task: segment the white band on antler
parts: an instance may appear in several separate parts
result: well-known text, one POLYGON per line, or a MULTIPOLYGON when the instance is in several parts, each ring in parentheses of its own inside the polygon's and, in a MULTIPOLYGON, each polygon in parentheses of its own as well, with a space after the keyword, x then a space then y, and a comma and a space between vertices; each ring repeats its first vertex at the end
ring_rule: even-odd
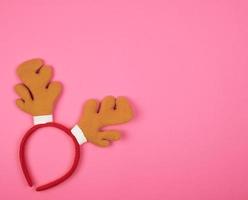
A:
POLYGON ((81 128, 77 125, 75 125, 71 130, 72 133, 80 145, 86 142, 87 142, 87 140, 81 128))
POLYGON ((33 124, 36 125, 41 124, 45 124, 51 122, 53 122, 53 115, 42 115, 40 116, 33 116, 33 124))

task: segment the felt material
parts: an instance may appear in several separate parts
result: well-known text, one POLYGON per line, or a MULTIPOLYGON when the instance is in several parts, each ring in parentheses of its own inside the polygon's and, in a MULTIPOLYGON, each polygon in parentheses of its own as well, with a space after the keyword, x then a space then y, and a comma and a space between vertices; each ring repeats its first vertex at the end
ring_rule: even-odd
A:
POLYGON ((116 98, 112 96, 107 96, 100 102, 97 100, 91 99, 87 101, 84 105, 82 114, 80 119, 78 123, 79 126, 83 131, 87 140, 99 146, 105 147, 109 145, 111 141, 114 141, 120 139, 120 132, 116 130, 101 130, 106 126, 119 124, 127 122, 133 118, 133 112, 131 106, 127 99, 124 97, 120 97, 116 98))
POLYGON ((20 96, 20 99, 16 99, 16 103, 19 108, 25 112, 35 116, 52 114, 55 103, 62 90, 62 84, 58 82, 51 82, 53 72, 52 71, 52 67, 48 65, 45 65, 42 59, 33 59, 22 63, 18 66, 17 70, 17 74, 21 80, 23 82, 16 85, 15 88, 16 93, 20 96))
POLYGON ((34 125, 43 124, 51 122, 53 122, 53 115, 42 115, 40 116, 34 116, 33 119, 33 123, 34 125))
MULTIPOLYGON (((62 87, 61 83, 57 82, 51 82, 52 76, 52 68, 49 66, 44 64, 43 60, 39 59, 32 59, 20 64, 17 70, 17 73, 22 82, 15 86, 15 91, 21 97, 16 102, 18 107, 25 112, 39 119, 45 117, 52 114, 53 112, 56 101, 61 93, 62 87)), ((83 111, 77 126, 82 130, 81 133, 85 135, 79 138, 85 137, 88 141, 99 146, 106 147, 113 141, 120 139, 120 132, 116 130, 103 130, 103 127, 124 123, 132 119, 133 113, 131 106, 127 99, 124 97, 120 97, 116 98, 112 96, 106 96, 100 103, 98 100, 90 99, 84 105, 83 111)), ((37 129, 48 126, 59 128, 69 135, 72 139, 75 145, 75 150, 76 152, 73 164, 70 170, 63 176, 51 182, 36 188, 37 191, 48 189, 62 182, 72 175, 77 166, 80 154, 79 145, 71 130, 70 130, 62 125, 55 123, 47 123, 36 125, 29 130, 23 137, 20 148, 20 159, 25 178, 31 187, 33 183, 28 170, 25 157, 25 152, 26 144, 29 138, 37 129)))
MULTIPOLYGON (((58 82, 51 82, 52 76, 52 67, 48 65, 45 65, 43 59, 32 59, 21 63, 16 71, 22 82, 15 86, 15 91, 22 99, 17 99, 16 104, 21 110, 34 116, 47 115, 52 114, 56 102, 62 90, 62 84, 58 82)), ((86 102, 80 119, 78 125, 82 130, 87 140, 88 141, 99 146, 105 147, 109 145, 111 141, 114 141, 120 139, 120 132, 116 130, 103 130, 104 127, 128 122, 133 116, 131 105, 125 97, 120 97, 116 98, 112 96, 107 96, 100 102, 97 100, 91 99, 86 102)))
POLYGON ((87 142, 87 139, 84 134, 81 128, 77 125, 75 125, 71 130, 71 132, 77 140, 80 145, 82 145, 82 144, 87 142))

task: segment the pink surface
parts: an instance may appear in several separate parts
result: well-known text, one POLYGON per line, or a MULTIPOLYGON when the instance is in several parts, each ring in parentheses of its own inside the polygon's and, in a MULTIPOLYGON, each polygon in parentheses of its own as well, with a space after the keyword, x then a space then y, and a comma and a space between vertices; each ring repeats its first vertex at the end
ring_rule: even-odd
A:
MULTIPOLYGON (((18 199, 63 200, 67 199, 150 200, 247 200, 248 196, 248 25, 248 4, 246 0, 202 0, 147 1, 129 0, 122 1, 108 0, 77 1, 55 0, 0 0, 0 48, 1 66, 0 81, 1 109, 0 148, 0 200, 18 199), (124 133, 123 139, 115 143, 109 148, 103 149, 90 144, 82 145, 81 150, 83 155, 78 170, 67 182, 53 189, 42 192, 35 192, 33 188, 28 187, 21 172, 18 157, 18 146, 24 133, 31 125, 31 118, 17 109, 14 102, 17 97, 13 91, 13 86, 19 81, 14 71, 20 62, 33 57, 42 57, 55 68, 55 79, 64 82, 64 91, 56 110, 56 121, 71 126, 75 124, 79 116, 83 102, 89 98, 101 98, 106 95, 124 95, 130 98, 135 108, 136 116, 132 122, 119 127, 124 133)), ((36 182, 40 184, 61 174, 69 167, 73 150, 72 145, 60 131, 44 130, 34 137, 29 146, 29 159, 36 182), (52 148, 55 143, 58 148, 52 148)))

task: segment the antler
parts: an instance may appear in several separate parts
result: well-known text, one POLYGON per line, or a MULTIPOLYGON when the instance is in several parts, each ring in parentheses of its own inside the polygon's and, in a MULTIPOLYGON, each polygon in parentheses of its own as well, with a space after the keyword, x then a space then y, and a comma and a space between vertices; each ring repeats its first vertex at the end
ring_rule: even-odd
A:
POLYGON ((16 103, 19 108, 25 112, 34 116, 45 115, 52 114, 55 102, 58 97, 61 93, 62 87, 61 83, 57 82, 51 82, 52 76, 52 67, 44 64, 43 59, 32 59, 20 64, 17 70, 17 74, 21 80, 23 82, 16 85, 15 88, 16 93, 20 96, 20 99, 16 99, 16 103))
POLYGON ((103 131, 102 128, 106 126, 119 124, 127 122, 132 119, 133 114, 132 109, 128 101, 125 97, 118 97, 117 99, 111 96, 107 96, 102 100, 101 105, 99 101, 92 99, 88 100, 84 105, 83 112, 78 124, 83 131, 87 140, 99 146, 108 146, 110 143, 110 141, 118 140, 120 137, 119 131, 113 130, 107 130, 103 131))

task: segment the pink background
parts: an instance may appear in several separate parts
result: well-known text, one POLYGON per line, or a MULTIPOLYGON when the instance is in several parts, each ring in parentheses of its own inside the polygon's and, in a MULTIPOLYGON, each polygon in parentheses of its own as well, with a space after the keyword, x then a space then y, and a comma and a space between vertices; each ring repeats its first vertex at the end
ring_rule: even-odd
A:
MULTIPOLYGON (((127 0, 123 1, 109 0, 69 0, 0 0, 0 58, 1 63, 0 84, 1 105, 0 152, 0 200, 18 199, 63 200, 67 199, 152 200, 246 200, 248 196, 248 41, 248 4, 246 0, 149 0, 127 0), (19 81, 15 73, 18 63, 34 57, 42 57, 55 68, 55 79, 63 82, 64 90, 56 110, 56 120, 68 126, 74 125, 78 119, 83 102, 90 97, 100 99, 106 95, 125 95, 131 100, 135 108, 136 117, 132 122, 118 127, 124 132, 122 140, 105 149, 99 148, 91 144, 81 146, 82 159, 76 173, 66 182, 53 189, 42 192, 36 192, 27 186, 21 171, 18 158, 18 146, 24 133, 31 125, 31 117, 18 110, 14 102, 17 97, 12 88, 19 81)), ((47 129, 34 136, 29 146, 29 157, 36 184, 40 184, 62 174, 69 167, 73 151, 71 142, 58 131, 47 129), (57 148, 52 148, 55 143, 57 148)))

